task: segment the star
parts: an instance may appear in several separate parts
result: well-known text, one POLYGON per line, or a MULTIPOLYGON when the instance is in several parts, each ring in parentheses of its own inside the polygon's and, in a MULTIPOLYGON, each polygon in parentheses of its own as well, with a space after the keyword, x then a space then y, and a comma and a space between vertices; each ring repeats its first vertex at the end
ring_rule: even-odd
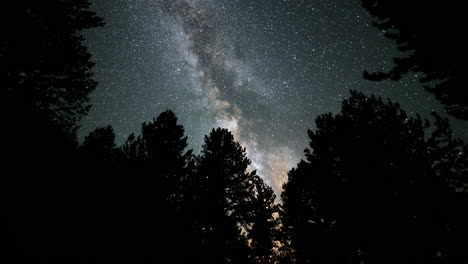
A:
MULTIPOLYGON (((433 110, 444 114, 443 107, 429 94, 422 91, 416 76, 398 83, 389 81, 377 83, 364 80, 361 75, 364 70, 377 71, 391 67, 387 62, 398 55, 393 43, 382 36, 378 29, 370 26, 371 18, 358 2, 332 0, 324 1, 210 0, 94 0, 93 10, 106 21, 106 27, 86 31, 86 43, 96 63, 93 75, 100 84, 92 96, 93 107, 87 117, 83 119, 79 133, 81 138, 97 126, 112 125, 116 131, 118 143, 122 143, 131 132, 139 132, 142 122, 150 120, 166 109, 172 109, 177 115, 189 138, 190 147, 199 153, 205 135, 214 127, 225 127, 231 130, 236 138, 247 150, 253 168, 279 194, 289 172, 303 157, 303 149, 308 146, 307 129, 314 129, 314 120, 320 114, 339 111, 341 100, 348 96, 351 89, 392 99, 401 104, 403 109, 426 116, 433 110)), ((453 119, 455 131, 467 139, 468 124, 453 119)))

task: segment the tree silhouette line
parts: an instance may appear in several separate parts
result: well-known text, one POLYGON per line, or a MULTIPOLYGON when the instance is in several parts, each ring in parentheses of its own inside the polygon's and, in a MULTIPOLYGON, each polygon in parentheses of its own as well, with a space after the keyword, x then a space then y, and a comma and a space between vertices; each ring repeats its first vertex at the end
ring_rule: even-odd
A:
POLYGON ((371 80, 379 81, 387 79, 398 80, 411 73, 415 74, 426 91, 432 92, 445 107, 448 113, 457 118, 468 120, 468 93, 464 87, 462 65, 464 64, 461 58, 466 52, 467 42, 461 33, 463 29, 464 11, 462 2, 456 1, 449 1, 445 3, 438 1, 427 1, 423 2, 398 0, 360 0, 363 6, 375 20, 373 25, 384 32, 385 37, 396 42, 398 49, 403 52, 401 56, 393 59, 394 64, 393 68, 386 72, 369 73, 365 70, 364 78, 371 80))
POLYGON ((6 88, 6 125, 3 149, 4 171, 1 184, 0 263, 115 263, 119 262, 172 263, 467 263, 468 229, 468 145, 454 136, 447 120, 434 113, 432 124, 419 116, 408 116, 397 103, 354 91, 343 101, 340 113, 327 113, 316 117, 316 131, 308 131, 310 142, 304 157, 289 173, 278 202, 273 191, 250 166, 246 151, 227 129, 215 128, 205 138, 201 153, 196 155, 188 147, 187 137, 174 112, 167 110, 149 122, 144 122, 139 133, 131 134, 121 146, 117 146, 112 126, 100 127, 89 133, 79 145, 76 134, 79 120, 89 109, 89 95, 97 84, 90 75, 91 56, 83 45, 82 29, 103 26, 102 20, 89 10, 90 3, 85 0, 52 0, 45 2, 23 0, 2 11, 2 19, 15 23, 15 28, 2 23, 2 46, 0 52, 3 84, 6 88))

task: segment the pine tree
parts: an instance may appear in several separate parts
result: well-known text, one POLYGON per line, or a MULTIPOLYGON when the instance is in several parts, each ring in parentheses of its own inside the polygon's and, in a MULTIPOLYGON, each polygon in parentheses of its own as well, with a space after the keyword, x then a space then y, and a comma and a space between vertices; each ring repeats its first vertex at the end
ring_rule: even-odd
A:
POLYGON ((142 133, 138 136, 131 134, 121 149, 126 160, 127 174, 133 176, 132 181, 125 181, 127 191, 130 197, 128 210, 133 212, 127 221, 132 223, 140 237, 136 237, 132 234, 128 234, 128 241, 139 240, 126 248, 132 248, 132 254, 139 254, 143 258, 150 258, 173 261, 189 258, 192 251, 194 236, 194 230, 192 226, 192 210, 189 206, 191 198, 189 194, 189 185, 191 184, 194 164, 192 150, 187 150, 188 143, 183 126, 178 124, 178 120, 174 112, 167 110, 151 121, 142 123, 142 133))
POLYGON ((364 72, 364 78, 378 81, 386 79, 399 80, 404 76, 413 73, 423 85, 426 90, 434 94, 439 101, 445 105, 448 113, 458 118, 468 120, 468 96, 463 79, 463 61, 460 56, 466 53, 466 41, 460 32, 464 30, 464 18, 465 10, 463 4, 457 1, 430 1, 426 2, 398 0, 361 0, 363 5, 375 19, 373 23, 378 29, 384 32, 386 37, 394 41, 400 51, 404 52, 401 56, 393 59, 394 65, 389 71, 373 73, 364 72))
POLYGON ((436 128, 432 136, 427 138, 430 122, 408 116, 397 104, 390 101, 384 102, 379 98, 352 92, 352 97, 343 101, 341 113, 334 115, 325 113, 316 119, 316 132, 309 131, 310 149, 306 150, 306 161, 301 161, 296 168, 290 171, 282 195, 283 202, 281 216, 283 227, 294 250, 297 263, 334 260, 340 262, 352 259, 359 261, 382 261, 391 258, 395 261, 411 258, 434 260, 438 254, 457 256, 461 253, 448 242, 458 236, 452 229, 456 225, 460 233, 466 232, 466 224, 460 226, 460 220, 450 215, 460 217, 461 203, 465 196, 459 190, 466 185, 466 144, 454 138, 446 120, 438 118, 435 124, 436 128))
POLYGON ((182 187, 187 179, 192 161, 192 150, 186 150, 188 145, 183 126, 178 124, 176 115, 172 111, 168 110, 159 115, 156 119, 148 123, 143 123, 142 127, 141 144, 140 148, 142 153, 145 166, 149 166, 151 170, 160 181, 161 187, 161 191, 165 192, 164 196, 166 200, 170 202, 173 206, 177 206, 176 203, 180 203, 183 195, 182 187))
POLYGON ((261 178, 257 176, 251 178, 253 189, 252 187, 251 202, 245 209, 250 209, 250 214, 249 218, 250 226, 248 232, 248 237, 250 241, 251 253, 251 259, 253 263, 275 263, 276 259, 276 255, 275 248, 278 248, 277 242, 278 240, 278 222, 275 216, 278 212, 277 206, 275 202, 276 197, 272 188, 265 184, 261 178))
POLYGON ((115 143, 115 134, 111 126, 97 128, 89 133, 84 139, 84 141, 80 149, 85 158, 95 163, 107 163, 112 161, 116 161, 118 157, 118 150, 115 143))
POLYGON ((95 64, 91 61, 91 55, 83 44, 84 38, 81 30, 103 25, 102 20, 89 10, 90 4, 88 0, 52 0, 44 2, 29 0, 21 0, 13 3, 2 9, 2 47, 0 51, 2 74, 2 84, 6 89, 7 102, 10 113, 21 120, 37 115, 42 116, 46 121, 59 127, 66 133, 73 133, 77 127, 77 123, 89 110, 89 95, 98 83, 91 78, 90 68, 95 64))
POLYGON ((249 201, 249 185, 255 176, 255 172, 246 172, 250 162, 246 156, 245 149, 239 143, 235 142, 232 134, 226 129, 218 128, 205 137, 205 143, 202 150, 202 154, 198 161, 196 185, 195 185, 197 196, 197 224, 201 234, 202 246, 206 259, 220 263, 232 262, 237 263, 246 262, 248 255, 247 240, 245 234, 247 219, 242 209, 243 205, 249 201))
POLYGON ((89 111, 89 95, 97 84, 92 78, 90 71, 93 65, 90 55, 83 44, 83 29, 102 26, 102 19, 89 9, 90 3, 86 0, 54 0, 46 1, 20 0, 5 3, 0 10, 1 41, 0 46, 0 83, 4 91, 3 96, 6 125, 9 129, 5 130, 8 140, 3 149, 7 167, 3 169, 19 177, 7 177, 9 182, 1 185, 8 186, 8 192, 1 191, 8 199, 9 209, 5 208, 1 218, 7 218, 5 227, 15 237, 7 237, 8 242, 14 249, 8 254, 17 254, 9 262, 27 263, 38 262, 63 262, 64 257, 77 254, 82 248, 80 232, 83 215, 77 202, 84 192, 82 182, 81 168, 76 153, 77 142, 76 131, 79 119, 89 111))

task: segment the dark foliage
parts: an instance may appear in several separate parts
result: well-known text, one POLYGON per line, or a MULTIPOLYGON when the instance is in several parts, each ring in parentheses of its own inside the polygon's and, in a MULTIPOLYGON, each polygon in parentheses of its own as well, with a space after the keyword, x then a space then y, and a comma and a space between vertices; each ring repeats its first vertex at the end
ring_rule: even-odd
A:
POLYGON ((194 166, 193 161, 192 150, 186 150, 187 146, 187 137, 182 126, 177 123, 177 118, 173 112, 169 110, 160 114, 158 118, 149 123, 143 123, 141 136, 135 137, 132 133, 122 148, 124 155, 130 162, 130 166, 139 166, 152 173, 160 186, 164 186, 161 191, 168 192, 164 195, 164 199, 173 206, 179 206, 183 197, 183 190, 177 190, 188 180, 189 174, 194 166))
POLYGON ((249 189, 250 181, 255 176, 255 172, 246 172, 250 162, 246 156, 245 149, 241 147, 239 143, 235 142, 233 136, 228 130, 218 128, 205 137, 205 143, 203 147, 202 154, 199 158, 197 169, 196 184, 196 208, 199 213, 196 220, 201 233, 202 250, 206 252, 207 260, 217 263, 226 263, 230 262, 241 263, 246 263, 248 259, 247 239, 240 231, 246 229, 247 220, 243 206, 248 203, 250 197, 249 189))
POLYGON ((248 239, 250 239, 251 252, 250 257, 253 263, 274 263, 278 260, 276 251, 279 247, 278 241, 280 240, 278 227, 279 223, 277 218, 275 218, 278 212, 277 204, 275 202, 276 197, 271 187, 265 184, 262 179, 255 175, 252 179, 253 194, 251 203, 246 206, 246 213, 250 222, 249 227, 248 239))
POLYGON ((84 138, 84 141, 80 148, 81 153, 83 159, 85 159, 89 162, 93 163, 97 166, 101 165, 104 163, 110 163, 119 160, 120 153, 117 148, 115 142, 115 135, 112 127, 110 126, 103 127, 97 128, 84 138))
POLYGON ((309 131, 310 148, 305 151, 307 159, 289 172, 288 182, 284 186, 282 212, 282 223, 298 263, 308 263, 313 261, 338 263, 351 262, 379 263, 383 261, 396 262, 405 261, 427 263, 436 260, 459 259, 467 254, 462 249, 468 245, 458 239, 466 235, 466 224, 461 224, 461 219, 466 220, 466 192, 461 191, 467 187, 467 146, 452 137, 452 132, 448 127, 448 121, 436 116, 435 128, 429 137, 429 121, 410 117, 393 102, 383 102, 380 98, 370 97, 352 91, 352 97, 343 101, 341 112, 337 115, 323 114, 316 119, 316 132, 309 131))
POLYGON ((467 43, 462 33, 464 29, 463 23, 465 10, 462 2, 458 1, 427 1, 383 0, 362 0, 362 4, 376 20, 373 24, 379 29, 385 31, 385 36, 395 41, 399 49, 408 55, 394 59, 394 67, 387 72, 369 73, 364 71, 364 77, 371 80, 382 80, 386 79, 397 80, 410 73, 420 74, 420 81, 424 86, 426 90, 434 94, 439 101, 446 106, 447 112, 458 118, 468 120, 468 92, 463 81, 462 65, 467 43))
POLYGON ((81 30, 103 25, 102 20, 89 10, 90 3, 86 0, 53 0, 44 2, 29 0, 12 1, 8 6, 2 8, 2 46, 0 51, 2 80, 2 85, 6 91, 9 112, 24 120, 33 113, 39 113, 55 124, 66 132, 73 132, 76 128, 77 122, 89 109, 89 93, 94 90, 97 84, 91 77, 90 69, 93 65, 90 55, 82 44, 83 38, 81 30))
MULTIPOLYGON (((151 261, 175 261, 182 262, 189 261, 193 256, 193 250, 194 230, 191 225, 192 219, 184 202, 190 175, 193 174, 194 164, 191 150, 187 150, 187 139, 182 126, 177 123, 177 118, 172 111, 165 111, 150 123, 143 123, 141 136, 136 137, 132 134, 118 152, 118 159, 114 159, 114 163, 103 168, 111 171, 114 179, 106 178, 118 192, 110 191, 102 192, 109 196, 111 204, 116 207, 100 217, 114 222, 117 226, 121 226, 121 230, 108 230, 109 234, 106 251, 99 252, 101 259, 126 259, 130 261, 140 260, 151 261), (123 202, 118 205, 117 201, 123 202)), ((84 140, 83 148, 85 148, 87 140, 94 132, 84 140)))

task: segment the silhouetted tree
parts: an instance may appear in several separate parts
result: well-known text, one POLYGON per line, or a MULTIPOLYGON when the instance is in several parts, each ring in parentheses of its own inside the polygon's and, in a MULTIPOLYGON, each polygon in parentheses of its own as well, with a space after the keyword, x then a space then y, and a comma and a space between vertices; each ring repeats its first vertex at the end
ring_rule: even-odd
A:
POLYGON ((88 0, 54 0, 43 2, 31 0, 19 0, 11 3, 2 10, 2 47, 0 51, 2 74, 2 84, 6 89, 6 101, 10 114, 17 118, 21 116, 23 120, 39 113, 69 134, 76 130, 77 122, 89 109, 89 94, 97 85, 96 81, 92 79, 89 71, 94 64, 91 60, 91 56, 83 44, 84 38, 81 31, 84 29, 102 26, 102 19, 89 10, 90 4, 88 0))
POLYGON ((3 5, 0 11, 1 26, 0 59, 0 83, 4 90, 3 99, 5 110, 6 140, 3 150, 6 165, 5 171, 7 182, 0 184, 8 188, 2 189, 2 210, 0 218, 6 220, 0 224, 2 230, 7 228, 9 235, 0 234, 1 239, 6 238, 11 250, 11 258, 4 262, 29 263, 46 262, 63 259, 67 256, 71 259, 83 248, 81 237, 84 220, 79 201, 83 194, 81 181, 73 176, 80 175, 82 165, 77 159, 76 151, 77 143, 76 136, 77 122, 89 109, 89 93, 95 88, 96 84, 89 71, 92 67, 91 56, 83 45, 83 38, 81 30, 102 25, 102 20, 89 10, 90 4, 87 0, 56 0, 44 1, 20 0, 3 5))
POLYGON ((93 163, 93 165, 98 165, 98 163, 104 163, 117 162, 119 158, 119 152, 116 146, 115 141, 115 134, 111 126, 104 127, 100 127, 89 133, 84 139, 84 141, 80 148, 81 151, 85 158, 93 163))
POLYGON ((4 105, 8 112, 5 116, 9 128, 6 133, 9 140, 4 149, 9 159, 9 164, 13 164, 17 168, 26 168, 19 163, 27 163, 51 176, 54 170, 61 174, 64 167, 69 167, 75 158, 75 151, 77 146, 76 133, 79 119, 89 111, 89 94, 97 84, 91 77, 91 56, 83 44, 82 30, 103 25, 102 20, 89 10, 90 4, 87 0, 54 0, 43 2, 28 0, 19 0, 4 6, 0 11, 2 34, 0 53, 1 85, 5 88, 4 105))
POLYGON ((205 137, 205 143, 202 150, 202 154, 198 161, 197 176, 195 187, 197 219, 196 223, 200 231, 202 246, 207 261, 213 261, 217 263, 225 263, 229 262, 240 263, 246 263, 248 255, 247 241, 246 237, 241 231, 246 229, 246 217, 243 213, 241 206, 245 204, 250 200, 249 183, 255 176, 255 172, 246 172, 250 162, 246 156, 245 150, 239 143, 235 142, 232 134, 226 129, 218 128, 205 137))
MULTIPOLYGON (((387 261, 395 262, 402 261, 435 261, 437 256, 460 258, 466 256, 466 252, 460 251, 460 244, 454 246, 452 241, 462 234, 466 235, 466 224, 460 224, 466 219, 466 192, 460 192, 467 184, 467 146, 460 140, 453 138, 453 133, 449 128, 447 120, 436 116, 435 129, 430 137, 429 122, 418 117, 409 117, 397 104, 390 101, 384 103, 380 98, 370 97, 353 91, 351 97, 343 101, 341 113, 335 115, 325 114, 316 118, 316 132, 309 131, 310 149, 306 149, 306 161, 301 161, 288 175, 288 182, 283 186, 281 218, 284 230, 293 249, 298 263, 320 262, 387 261)), ((467 247, 466 241, 461 243, 467 247)))
POLYGON ((187 146, 187 137, 184 133, 184 129, 182 125, 177 124, 177 118, 173 112, 169 110, 160 114, 157 119, 149 123, 143 123, 142 130, 142 136, 141 140, 144 151, 144 159, 151 168, 151 169, 161 181, 161 190, 164 194, 165 199, 169 202, 171 207, 180 205, 184 190, 183 187, 190 171, 189 167, 192 163, 192 150, 186 150, 187 146))
POLYGON ((155 172, 160 174, 167 178, 171 177, 170 173, 176 175, 176 174, 186 168, 192 156, 192 150, 186 150, 187 146, 187 136, 185 136, 183 126, 177 123, 177 118, 173 112, 169 110, 160 114, 157 119, 149 123, 143 123, 142 130, 142 143, 145 155, 144 159, 151 162, 155 168, 155 172))
POLYGON ((143 259, 156 259, 160 261, 173 261, 186 259, 191 257, 194 230, 191 225, 192 221, 192 216, 187 210, 186 198, 188 186, 194 167, 192 150, 187 150, 187 139, 183 126, 177 123, 177 116, 169 110, 162 113, 151 122, 142 124, 142 132, 140 136, 130 135, 121 149, 127 165, 127 174, 135 176, 134 180, 126 182, 127 192, 131 194, 130 203, 132 208, 126 208, 134 213, 126 221, 135 225, 134 231, 137 234, 127 234, 128 241, 139 240, 128 247, 134 248, 132 254, 143 259))
POLYGON ((165 198, 175 206, 177 202, 181 202, 183 191, 181 188, 193 166, 192 155, 192 150, 186 150, 187 146, 187 137, 185 134, 183 126, 178 124, 176 115, 168 109, 151 122, 142 124, 142 135, 137 137, 132 133, 128 138, 126 142, 122 147, 122 151, 126 157, 131 162, 137 162, 137 165, 143 167, 149 172, 153 174, 161 188, 160 190, 165 193, 165 198))
POLYGON ((420 74, 420 82, 424 84, 425 89, 433 93, 440 102, 446 106, 447 112, 458 118, 468 120, 468 93, 464 85, 462 68, 463 62, 462 58, 466 51, 467 44, 462 35, 465 10, 462 3, 458 1, 443 2, 439 1, 425 1, 425 2, 397 0, 362 0, 362 4, 376 20, 373 24, 379 29, 385 32, 386 37, 395 41, 399 49, 407 54, 399 58, 394 58, 394 67, 386 72, 371 73, 364 72, 364 77, 371 80, 382 80, 386 79, 397 80, 410 73, 420 74))
POLYGON ((275 263, 276 259, 276 255, 275 248, 278 248, 277 241, 279 240, 278 233, 278 222, 275 216, 278 212, 275 202, 276 197, 271 187, 265 184, 261 178, 255 175, 251 180, 252 183, 251 204, 244 206, 243 210, 247 210, 246 215, 249 215, 250 221, 249 219, 250 225, 248 231, 248 239, 250 240, 251 254, 252 263, 275 263))

